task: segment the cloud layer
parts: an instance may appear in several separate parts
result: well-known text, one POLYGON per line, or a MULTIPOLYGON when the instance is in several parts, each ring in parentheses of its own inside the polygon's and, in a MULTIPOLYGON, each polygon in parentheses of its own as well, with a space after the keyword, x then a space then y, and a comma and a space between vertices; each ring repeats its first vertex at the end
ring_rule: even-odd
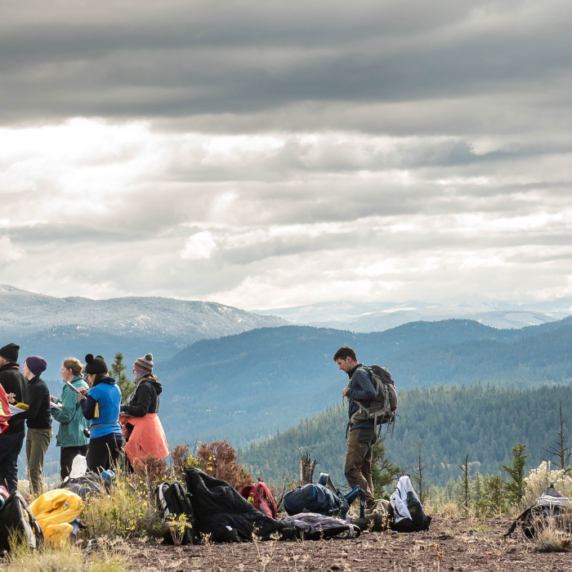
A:
POLYGON ((456 301, 469 298, 532 299, 571 295, 572 219, 572 124, 571 4, 559 1, 490 3, 438 1, 430 3, 361 2, 324 8, 322 3, 196 2, 96 4, 38 3, 37 10, 13 2, 0 26, 0 49, 4 87, 0 95, 0 281, 51 294, 101 296, 148 294, 215 300, 248 308, 265 308, 340 299, 456 301))

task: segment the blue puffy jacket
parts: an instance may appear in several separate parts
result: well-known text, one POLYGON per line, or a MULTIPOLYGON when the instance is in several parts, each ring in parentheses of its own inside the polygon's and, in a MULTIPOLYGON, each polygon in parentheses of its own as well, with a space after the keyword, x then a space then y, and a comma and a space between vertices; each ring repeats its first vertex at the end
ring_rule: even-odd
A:
POLYGON ((121 397, 121 392, 114 379, 108 376, 105 376, 97 381, 89 391, 86 399, 81 401, 81 405, 83 414, 86 419, 90 420, 90 432, 92 440, 107 436, 110 438, 123 439, 121 427, 119 420, 121 397))

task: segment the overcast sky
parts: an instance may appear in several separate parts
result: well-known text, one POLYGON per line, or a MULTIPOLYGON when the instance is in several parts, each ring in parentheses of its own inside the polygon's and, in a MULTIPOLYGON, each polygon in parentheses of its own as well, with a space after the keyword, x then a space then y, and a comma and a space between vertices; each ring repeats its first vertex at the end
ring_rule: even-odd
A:
POLYGON ((216 301, 249 309, 263 309, 332 300, 381 301, 545 300, 572 294, 572 3, 566 0, 478 2, 464 0, 319 2, 315 0, 265 1, 4 1, 0 28, 0 283, 58 296, 78 295, 100 298, 129 295, 156 295, 216 301))

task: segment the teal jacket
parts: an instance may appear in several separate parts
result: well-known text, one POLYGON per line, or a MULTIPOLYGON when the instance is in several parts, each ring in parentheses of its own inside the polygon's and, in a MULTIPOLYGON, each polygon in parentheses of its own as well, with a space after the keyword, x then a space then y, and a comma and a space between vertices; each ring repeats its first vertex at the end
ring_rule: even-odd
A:
MULTIPOLYGON (((64 383, 61 399, 56 398, 55 403, 62 403, 62 409, 51 408, 52 416, 60 423, 56 442, 57 446, 64 448, 81 446, 89 444, 89 438, 84 435, 83 430, 89 428, 89 423, 83 415, 81 407, 76 394, 68 387, 64 383)), ((77 376, 70 382, 76 389, 83 388, 87 390, 89 389, 88 385, 84 382, 81 376, 77 376)))

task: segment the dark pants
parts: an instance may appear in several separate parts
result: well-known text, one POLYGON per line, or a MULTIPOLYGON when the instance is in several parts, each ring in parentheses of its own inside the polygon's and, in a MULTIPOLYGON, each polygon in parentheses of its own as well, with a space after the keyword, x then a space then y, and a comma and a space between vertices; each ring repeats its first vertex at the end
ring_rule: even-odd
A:
POLYGON ((3 434, 0 438, 0 484, 6 487, 10 493, 17 489, 18 481, 18 457, 22 448, 25 437, 25 431, 14 434, 3 434))
POLYGON ((356 428, 350 432, 347 445, 344 473, 351 488, 358 486, 366 492, 366 499, 368 506, 372 504, 374 500, 374 492, 371 469, 372 461, 372 451, 376 438, 374 429, 366 428, 356 428))
POLYGON ((87 466, 90 471, 100 473, 104 470, 108 470, 119 463, 120 458, 123 448, 123 439, 119 440, 107 441, 92 440, 90 441, 87 459, 87 466))
POLYGON ((66 479, 70 474, 73 463, 73 461, 77 455, 87 456, 88 450, 88 445, 83 446, 63 447, 61 449, 60 461, 61 471, 61 477, 62 481, 66 479))

